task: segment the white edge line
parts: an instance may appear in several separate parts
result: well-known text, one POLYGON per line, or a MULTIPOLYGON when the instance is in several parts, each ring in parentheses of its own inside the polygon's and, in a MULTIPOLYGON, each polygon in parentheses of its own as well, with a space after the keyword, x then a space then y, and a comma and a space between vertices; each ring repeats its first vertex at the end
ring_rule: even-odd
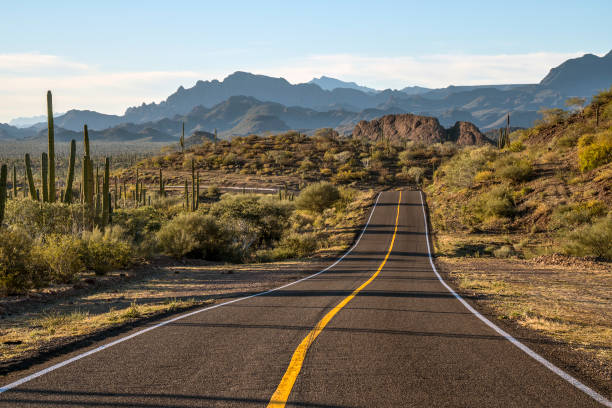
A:
POLYGON ((595 400, 607 407, 612 407, 612 402, 558 367, 525 345, 493 323, 476 310, 458 294, 446 283, 438 272, 432 258, 429 240, 428 224, 422 192, 420 192, 421 201, 425 225, 425 233, 430 264, 435 274, 444 287, 472 313, 483 322, 503 337, 535 360, 540 363, 572 385, 588 395, 595 400))
POLYGON ((91 355, 160 327, 164 326, 176 321, 210 310, 255 297, 265 295, 288 287, 317 276, 329 270, 335 266, 356 248, 364 234, 371 220, 378 203, 381 193, 379 193, 376 199, 366 223, 354 245, 350 248, 338 259, 333 263, 322 270, 318 272, 295 281, 276 288, 244 297, 196 310, 192 312, 175 317, 116 340, 98 347, 49 367, 6 385, 0 388, 0 394, 67 365, 91 355))

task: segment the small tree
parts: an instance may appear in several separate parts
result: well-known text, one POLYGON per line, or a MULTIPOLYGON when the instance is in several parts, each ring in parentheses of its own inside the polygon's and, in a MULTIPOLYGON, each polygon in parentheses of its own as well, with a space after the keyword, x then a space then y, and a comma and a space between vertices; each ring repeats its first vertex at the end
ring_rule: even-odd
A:
POLYGON ((572 98, 568 98, 565 102, 565 106, 569 108, 574 112, 577 112, 582 111, 586 102, 586 98, 574 97, 570 97, 572 98))

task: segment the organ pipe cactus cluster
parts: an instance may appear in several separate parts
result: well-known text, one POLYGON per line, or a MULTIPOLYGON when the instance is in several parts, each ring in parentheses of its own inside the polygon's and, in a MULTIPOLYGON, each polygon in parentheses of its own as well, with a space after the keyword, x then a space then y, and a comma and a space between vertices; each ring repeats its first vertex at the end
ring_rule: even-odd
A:
POLYGON ((510 144, 509 136, 510 130, 510 114, 507 115, 507 120, 506 129, 504 129, 500 128, 500 132, 498 140, 498 149, 502 149, 510 144))

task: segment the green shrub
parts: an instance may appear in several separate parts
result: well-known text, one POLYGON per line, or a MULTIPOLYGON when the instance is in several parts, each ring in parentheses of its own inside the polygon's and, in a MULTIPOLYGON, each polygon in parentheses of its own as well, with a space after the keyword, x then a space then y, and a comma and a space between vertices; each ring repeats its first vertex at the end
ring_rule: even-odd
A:
POLYGON ((569 234, 568 240, 565 245, 565 249, 567 253, 578 256, 593 256, 608 260, 612 260, 612 217, 610 216, 601 219, 590 225, 586 225, 569 234))
POLYGON ((61 283, 69 283, 74 281, 78 273, 82 272, 84 268, 84 264, 82 260, 82 242, 78 237, 71 235, 66 235, 52 234, 45 237, 45 242, 40 245, 36 250, 41 259, 50 272, 49 276, 53 281, 61 283))
POLYGON ((219 202, 213 204, 210 209, 210 214, 223 223, 232 234, 232 239, 241 249, 244 255, 249 251, 268 245, 280 239, 289 224, 289 219, 294 207, 292 202, 286 201, 280 201, 272 197, 252 194, 245 194, 237 195, 225 194, 219 202))
POLYGON ((499 177, 516 183, 526 181, 530 179, 533 173, 533 167, 531 163, 528 159, 518 159, 512 156, 508 156, 498 160, 493 164, 496 169, 496 172, 499 177))
POLYGON ((46 203, 27 199, 7 200, 5 220, 7 225, 17 225, 32 237, 39 237, 51 234, 68 234, 80 232, 83 228, 83 207, 79 204, 68 205, 63 203, 46 203))
POLYGON ((340 199, 340 193, 337 187, 327 182, 323 182, 310 185, 303 190, 301 192, 297 198, 296 203, 298 208, 307 210, 314 213, 321 212, 327 208, 331 208, 336 201, 340 199))
POLYGON ((0 292, 10 295, 22 293, 29 288, 33 286, 33 273, 31 259, 32 240, 25 230, 18 228, 0 228, 0 292))
POLYGON ((302 258, 311 255, 318 247, 318 236, 314 233, 293 233, 284 237, 279 244, 279 247, 288 250, 295 254, 295 256, 302 258))
POLYGON ((579 165, 580 171, 588 171, 611 162, 612 162, 612 130, 609 130, 596 135, 588 134, 581 137, 578 144, 579 148, 578 151, 579 165))
POLYGON ((127 267, 131 263, 133 248, 125 237, 125 231, 119 226, 106 227, 104 233, 96 227, 92 232, 87 231, 83 233, 82 238, 83 244, 81 250, 81 255, 86 268, 93 271, 97 274, 102 275, 112 270, 127 267))
POLYGON ((177 258, 186 257, 195 257, 203 259, 217 259, 223 254, 229 244, 227 234, 224 233, 214 217, 196 212, 180 214, 164 225, 156 235, 159 245, 164 253, 177 258))
POLYGON ((510 218, 515 214, 515 204, 513 200, 512 193, 506 186, 496 186, 489 191, 476 196, 465 208, 469 220, 471 224, 483 230, 496 230, 505 227, 510 218))
POLYGON ((459 189, 469 187, 473 184, 474 176, 481 171, 484 170, 484 166, 490 161, 495 159, 499 153, 499 151, 490 146, 484 146, 479 148, 469 147, 464 149, 449 159, 447 162, 440 166, 436 172, 436 181, 442 182, 448 187, 452 189, 459 189))
POLYGON ((608 210, 605 204, 596 200, 595 200, 584 203, 580 203, 560 206, 553 212, 549 226, 551 228, 573 228, 586 223, 590 223, 595 219, 606 215, 608 210))
POLYGON ((164 210, 146 206, 141 207, 121 209, 116 210, 113 214, 113 223, 118 226, 122 227, 126 234, 132 239, 134 243, 139 244, 144 240, 159 231, 164 221, 170 216, 169 211, 164 212, 164 210))

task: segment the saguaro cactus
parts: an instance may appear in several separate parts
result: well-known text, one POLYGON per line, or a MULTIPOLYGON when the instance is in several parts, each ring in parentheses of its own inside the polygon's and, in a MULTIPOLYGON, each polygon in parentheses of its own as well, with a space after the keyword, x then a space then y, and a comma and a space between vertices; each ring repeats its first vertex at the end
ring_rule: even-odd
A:
POLYGON ((66 184, 66 188, 64 196, 64 202, 69 204, 72 200, 73 192, 72 190, 74 178, 75 159, 76 153, 76 142, 74 139, 71 141, 70 152, 69 167, 68 176, 66 184))
POLYGON ((182 122, 182 134, 179 141, 180 142, 181 152, 185 153, 184 152, 184 150, 185 144, 184 146, 185 138, 184 136, 185 130, 184 122, 182 122))
POLYGON ((200 187, 200 179, 199 172, 197 172, 196 183, 197 183, 196 194, 196 211, 199 207, 200 187))
POLYGON ((88 132, 88 126, 86 125, 84 125, 84 155, 88 157, 90 157, 90 148, 88 132))
POLYGON ((106 226, 109 222, 110 210, 110 194, 109 190, 110 180, 110 159, 107 157, 105 160, 105 164, 102 193, 102 227, 106 226))
POLYGON ((189 211, 190 205, 189 194, 188 183, 186 179, 184 183, 184 188, 185 210, 188 211, 189 211))
POLYGON ((0 169, 0 227, 3 221, 6 203, 7 191, 7 165, 2 165, 0 169))
POLYGON ((29 189, 30 195, 33 200, 37 200, 36 188, 34 182, 33 176, 31 168, 31 161, 30 156, 29 154, 25 154, 25 158, 26 174, 28 182, 29 189))
POLYGON ((137 206, 140 199, 139 190, 139 172, 137 167, 136 172, 135 195, 135 199, 137 206))
POLYGON ((159 196, 160 200, 165 194, 164 187, 163 175, 161 167, 159 170, 159 196))
POLYGON ((47 153, 42 153, 41 158, 41 171, 42 193, 42 198, 43 202, 49 202, 48 187, 48 158, 47 153))
POLYGON ((17 166, 13 165, 13 181, 12 185, 13 189, 13 197, 16 198, 17 198, 17 176, 16 167, 17 166))
POLYGON ((55 178, 55 162, 54 139, 54 126, 53 119, 52 100, 52 96, 51 91, 47 91, 47 104, 48 126, 48 164, 49 168, 48 173, 48 202, 55 202, 56 195, 55 178))
POLYGON ((196 189, 195 168, 195 163, 193 158, 192 157, 191 164, 192 185, 192 203, 191 210, 194 211, 196 210, 196 193, 195 189, 196 189))

